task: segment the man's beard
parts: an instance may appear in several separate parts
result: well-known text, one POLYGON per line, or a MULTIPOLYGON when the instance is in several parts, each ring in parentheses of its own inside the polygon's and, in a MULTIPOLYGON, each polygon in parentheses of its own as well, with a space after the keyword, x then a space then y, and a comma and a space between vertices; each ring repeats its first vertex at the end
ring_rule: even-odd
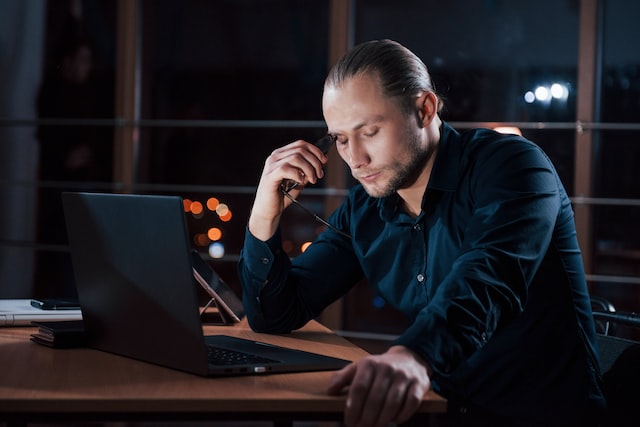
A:
POLYGON ((380 198, 386 197, 391 195, 400 189, 406 188, 414 184, 422 172, 425 166, 433 154, 435 146, 432 144, 425 148, 421 147, 421 141, 417 133, 414 132, 408 135, 408 162, 404 164, 396 161, 384 170, 390 170, 394 173, 384 188, 378 191, 374 191, 363 184, 364 189, 371 197, 380 198))

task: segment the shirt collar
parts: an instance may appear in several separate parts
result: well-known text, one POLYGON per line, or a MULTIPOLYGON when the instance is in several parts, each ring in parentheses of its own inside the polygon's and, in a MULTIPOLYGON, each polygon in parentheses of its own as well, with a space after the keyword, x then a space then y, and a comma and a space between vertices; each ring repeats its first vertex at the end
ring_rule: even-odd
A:
MULTIPOLYGON (((446 123, 442 122, 441 134, 438 148, 427 190, 435 190, 452 192, 455 191, 461 154, 460 134, 454 129, 446 123)), ((377 200, 380 217, 383 220, 389 222, 398 214, 400 207, 400 199, 397 193, 391 195, 377 200)), ((423 211, 425 206, 427 192, 426 190, 422 203, 423 211)))
POLYGON ((461 135, 454 129, 445 122, 442 122, 441 135, 438 149, 428 185, 428 189, 432 189, 451 192, 455 190, 457 184, 459 167, 461 160, 462 152, 461 135))

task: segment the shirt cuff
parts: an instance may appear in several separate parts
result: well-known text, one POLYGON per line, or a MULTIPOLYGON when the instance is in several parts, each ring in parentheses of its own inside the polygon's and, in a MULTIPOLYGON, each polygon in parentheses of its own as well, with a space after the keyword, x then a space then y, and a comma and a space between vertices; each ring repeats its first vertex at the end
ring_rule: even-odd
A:
POLYGON ((253 236, 247 227, 245 233, 245 239, 243 251, 243 260, 248 270, 255 276, 266 279, 274 265, 276 254, 281 252, 281 238, 279 229, 270 239, 265 242, 253 236))

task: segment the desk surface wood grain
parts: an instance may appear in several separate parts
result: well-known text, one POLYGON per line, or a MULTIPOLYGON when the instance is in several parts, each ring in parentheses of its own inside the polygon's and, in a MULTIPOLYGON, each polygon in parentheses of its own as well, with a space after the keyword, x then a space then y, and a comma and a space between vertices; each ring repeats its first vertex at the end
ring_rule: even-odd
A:
MULTIPOLYGON (((29 337, 37 328, 21 327, 0 328, 0 414, 17 414, 23 417, 58 414, 90 415, 129 414, 145 415, 234 414, 341 414, 344 407, 345 396, 327 396, 326 390, 332 372, 317 372, 206 378, 87 348, 53 349, 31 342, 29 337)), ((354 361, 366 356, 366 352, 316 322, 312 322, 303 329, 287 335, 265 335, 252 332, 246 322, 231 326, 204 326, 205 335, 222 334, 242 337, 338 357, 354 361)), ((435 393, 428 392, 419 412, 432 413, 446 411, 446 401, 435 393)))

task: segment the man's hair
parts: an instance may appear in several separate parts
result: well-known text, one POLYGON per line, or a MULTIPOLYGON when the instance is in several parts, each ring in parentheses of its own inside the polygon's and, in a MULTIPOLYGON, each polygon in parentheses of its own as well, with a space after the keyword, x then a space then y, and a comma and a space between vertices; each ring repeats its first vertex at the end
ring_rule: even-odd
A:
POLYGON ((435 90, 426 65, 411 51, 397 42, 385 39, 366 42, 356 46, 338 61, 331 69, 325 81, 325 88, 332 87, 338 87, 351 78, 370 73, 378 78, 384 94, 389 97, 398 99, 400 107, 407 113, 413 112, 415 108, 415 97, 424 91, 433 92, 438 98, 438 111, 442 106, 442 101, 435 90))

